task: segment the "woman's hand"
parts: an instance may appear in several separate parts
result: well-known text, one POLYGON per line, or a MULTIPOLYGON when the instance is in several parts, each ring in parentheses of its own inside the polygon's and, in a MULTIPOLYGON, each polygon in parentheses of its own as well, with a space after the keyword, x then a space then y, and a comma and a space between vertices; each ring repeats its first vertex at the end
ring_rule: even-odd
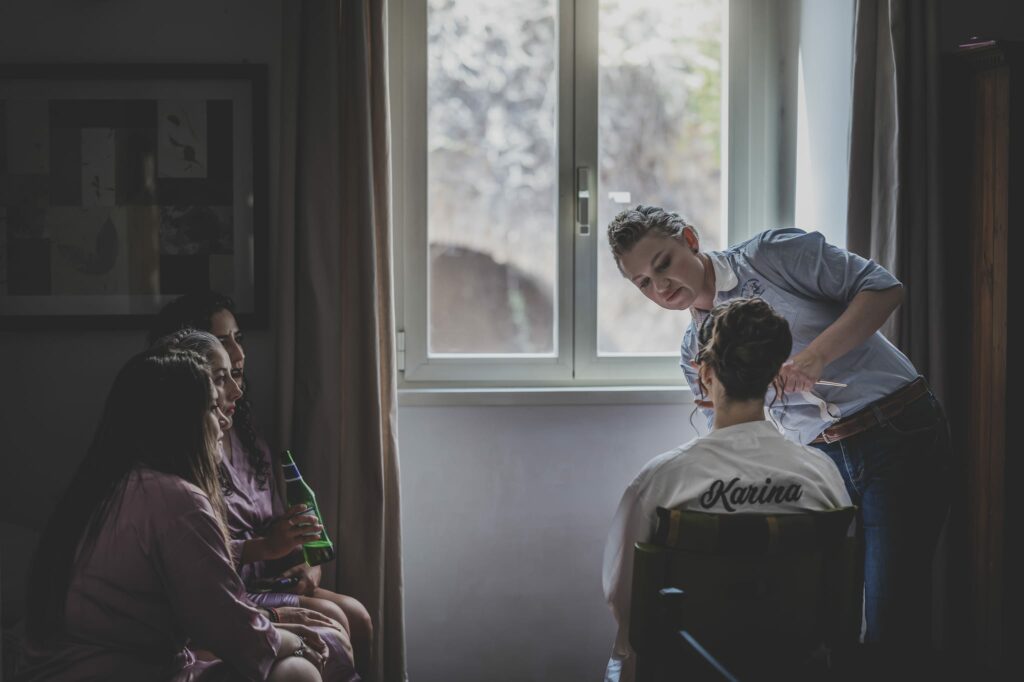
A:
POLYGON ((316 632, 305 625, 278 623, 273 626, 279 631, 281 642, 278 652, 278 659, 290 656, 302 656, 311 662, 318 670, 322 670, 329 654, 326 644, 316 632))
POLYGON ((322 626, 336 630, 342 634, 347 634, 342 624, 332 618, 314 610, 297 607, 276 607, 275 611, 279 619, 279 623, 304 625, 308 627, 322 626))
POLYGON ((822 356, 808 347, 783 364, 779 372, 779 377, 784 383, 784 389, 785 393, 803 392, 812 390, 816 382, 821 378, 822 372, 826 363, 822 356))
POLYGON ((273 522, 268 528, 263 538, 253 541, 260 543, 260 559, 265 560, 282 558, 306 543, 317 539, 323 529, 319 524, 316 516, 302 513, 307 509, 306 505, 296 505, 289 508, 282 517, 273 522))
POLYGON ((283 572, 279 577, 283 578, 296 577, 300 580, 288 590, 296 594, 309 597, 313 595, 320 582, 321 576, 321 570, 319 566, 312 567, 305 563, 302 563, 292 567, 283 572))

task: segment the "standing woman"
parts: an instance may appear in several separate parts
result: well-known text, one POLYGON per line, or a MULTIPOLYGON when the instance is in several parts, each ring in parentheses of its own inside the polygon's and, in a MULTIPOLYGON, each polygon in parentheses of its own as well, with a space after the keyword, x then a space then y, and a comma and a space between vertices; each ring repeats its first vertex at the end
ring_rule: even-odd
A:
POLYGON ((318 680, 322 653, 308 648, 297 634, 277 629, 244 599, 244 588, 228 557, 220 491, 216 471, 222 416, 216 404, 216 394, 203 359, 193 353, 176 353, 161 357, 142 354, 129 361, 116 377, 90 449, 42 534, 31 572, 25 651, 17 680, 227 680, 318 680), (195 639, 222 660, 199 663, 187 644, 195 639))
MULTIPOLYGON (((819 448, 837 464, 854 504, 859 506, 865 545, 865 641, 882 645, 886 652, 909 659, 930 646, 931 560, 948 507, 947 485, 949 454, 947 423, 940 405, 910 360, 877 331, 903 299, 902 284, 879 264, 827 243, 821 235, 791 228, 766 231, 745 242, 721 251, 701 252, 696 229, 674 213, 656 207, 640 205, 620 213, 608 226, 608 240, 619 269, 648 299, 669 310, 690 310, 693 319, 682 340, 681 366, 696 396, 699 377, 693 365, 698 349, 697 329, 715 305, 740 297, 762 297, 789 322, 793 338, 793 354, 778 373, 788 394, 786 402, 771 406, 771 413, 790 439, 819 448), (845 387, 817 384, 820 379, 840 383, 845 387)), ((702 403, 710 419, 714 405, 702 403)))
POLYGON ((150 341, 186 328, 210 332, 222 343, 231 363, 231 375, 240 385, 242 393, 227 416, 231 420, 224 441, 224 476, 222 480, 233 558, 255 604, 268 607, 297 606, 317 611, 340 622, 349 633, 357 669, 369 661, 373 632, 371 618, 363 605, 354 598, 319 587, 321 568, 307 566, 301 553, 294 551, 292 516, 298 509, 285 509, 283 482, 280 463, 256 432, 248 383, 244 373, 246 355, 243 346, 244 338, 233 312, 234 302, 225 295, 210 291, 183 295, 163 308, 150 334, 150 341), (297 578, 299 583, 285 591, 256 592, 258 581, 279 576, 297 578))

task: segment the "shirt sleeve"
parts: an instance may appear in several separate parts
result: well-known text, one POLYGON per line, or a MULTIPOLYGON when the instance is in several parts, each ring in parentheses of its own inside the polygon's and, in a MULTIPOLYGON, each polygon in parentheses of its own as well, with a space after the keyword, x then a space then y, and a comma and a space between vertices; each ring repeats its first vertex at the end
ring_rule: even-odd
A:
POLYGON ((233 566, 236 570, 241 566, 241 562, 245 541, 245 539, 229 539, 228 544, 229 554, 233 566))
POLYGON ((233 566, 212 509, 207 499, 194 496, 197 504, 193 509, 183 513, 175 513, 162 527, 156 546, 158 569, 171 599, 172 607, 187 636, 215 654, 247 679, 265 680, 276 657, 281 637, 264 615, 244 601, 242 583, 233 566))
POLYGON ((876 262, 830 244, 817 232, 808 233, 796 228, 786 228, 763 232, 745 244, 744 252, 752 267, 769 279, 798 294, 817 299, 821 298, 847 304, 860 292, 866 290, 879 291, 903 285, 892 274, 876 262))
MULTIPOLYGON (((278 519, 284 515, 288 507, 286 499, 286 491, 281 489, 278 484, 282 480, 280 476, 280 464, 264 441, 260 440, 259 444, 265 455, 271 463, 272 471, 270 478, 270 492, 273 517, 262 530, 266 532, 270 523, 278 519)), ((305 557, 301 547, 280 559, 270 562, 272 572, 279 573, 297 565, 305 563, 305 557)))
POLYGON ((258 442, 258 444, 263 454, 267 459, 270 464, 270 472, 268 484, 271 501, 271 506, 274 519, 278 518, 284 514, 287 508, 286 493, 280 486, 284 484, 283 478, 281 474, 281 466, 280 458, 275 456, 268 445, 261 438, 258 442))
POLYGON ((624 492, 610 529, 604 552, 603 567, 603 586, 605 597, 619 625, 613 656, 617 658, 628 658, 631 652, 628 641, 628 632, 634 549, 635 542, 645 542, 654 534, 655 512, 646 508, 641 482, 639 476, 624 492))

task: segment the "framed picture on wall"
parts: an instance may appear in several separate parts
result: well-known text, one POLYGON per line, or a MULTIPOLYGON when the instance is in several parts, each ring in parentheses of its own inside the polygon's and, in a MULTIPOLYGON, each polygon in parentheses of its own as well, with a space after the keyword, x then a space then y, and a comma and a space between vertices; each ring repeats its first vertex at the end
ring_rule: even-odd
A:
POLYGON ((250 327, 266 326, 268 305, 267 230, 267 70, 265 65, 0 65, 0 329, 85 328, 145 328, 164 304, 189 291, 213 289, 234 297, 241 322, 250 327))

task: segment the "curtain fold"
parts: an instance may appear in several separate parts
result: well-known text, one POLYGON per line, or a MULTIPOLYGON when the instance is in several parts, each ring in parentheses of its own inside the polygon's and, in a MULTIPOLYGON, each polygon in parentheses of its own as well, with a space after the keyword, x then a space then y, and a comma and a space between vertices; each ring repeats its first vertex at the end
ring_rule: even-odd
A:
MULTIPOLYGON (((940 207, 940 69, 936 4, 930 0, 857 0, 855 10, 847 248, 882 264, 907 285, 904 302, 881 330, 907 355, 928 380, 940 401, 951 404, 950 389, 958 384, 958 359, 949 356, 949 289, 947 264, 951 262, 940 207)), ((953 514, 937 550, 933 576, 933 635, 941 647, 946 644, 954 627, 949 617, 954 609, 950 576, 961 572, 955 547, 963 547, 959 518, 962 514, 957 493, 951 493, 953 514)), ((958 428, 958 416, 953 414, 951 424, 958 428)))
POLYGON ((389 225, 389 160, 386 49, 386 0, 298 0, 284 3, 280 175, 280 218, 275 234, 275 286, 273 312, 278 338, 279 432, 284 445, 292 448, 305 475, 314 485, 327 529, 336 539, 337 559, 324 567, 324 586, 358 598, 373 617, 375 640, 369 681, 406 681, 402 579, 391 251, 389 225))
POLYGON ((855 22, 847 245, 850 250, 874 259, 909 285, 904 303, 882 330, 924 372, 939 398, 945 398, 947 371, 945 351, 946 305, 945 243, 940 212, 939 113, 939 60, 936 4, 928 0, 857 0, 855 22))

